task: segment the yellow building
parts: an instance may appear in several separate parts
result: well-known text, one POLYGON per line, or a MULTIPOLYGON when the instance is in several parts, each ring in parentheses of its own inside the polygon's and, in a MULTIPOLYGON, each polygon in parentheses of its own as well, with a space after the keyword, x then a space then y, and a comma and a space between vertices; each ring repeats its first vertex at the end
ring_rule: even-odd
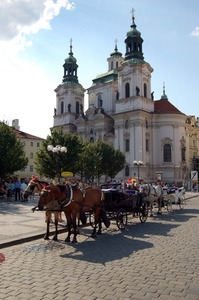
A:
POLYGON ((39 137, 35 136, 19 130, 19 128, 18 124, 19 120, 16 120, 18 119, 12 121, 12 127, 14 132, 19 139, 21 139, 21 141, 24 146, 24 151, 25 149, 26 156, 28 159, 28 164, 24 169, 14 173, 21 179, 29 179, 33 176, 31 175, 37 175, 39 178, 39 176, 36 171, 35 166, 34 159, 35 161, 35 156, 39 149, 40 149, 41 145, 43 139, 39 137))

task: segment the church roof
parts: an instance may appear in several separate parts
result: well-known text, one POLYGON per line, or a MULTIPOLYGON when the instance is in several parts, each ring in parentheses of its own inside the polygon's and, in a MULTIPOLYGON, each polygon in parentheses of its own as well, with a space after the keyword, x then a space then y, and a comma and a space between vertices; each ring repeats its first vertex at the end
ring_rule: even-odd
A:
POLYGON ((165 113, 176 114, 184 114, 180 111, 172 104, 166 99, 162 99, 154 101, 154 113, 165 114, 165 113))

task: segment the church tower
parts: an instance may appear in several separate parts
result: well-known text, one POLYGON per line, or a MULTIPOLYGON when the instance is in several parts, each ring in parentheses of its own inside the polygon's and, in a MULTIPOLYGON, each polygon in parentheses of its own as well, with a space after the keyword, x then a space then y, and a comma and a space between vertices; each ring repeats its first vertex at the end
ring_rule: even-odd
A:
POLYGON ((76 58, 73 56, 72 47, 72 39, 70 42, 70 49, 69 56, 65 60, 64 65, 63 63, 64 73, 62 83, 55 89, 56 95, 56 107, 54 110, 54 121, 53 128, 56 129, 62 126, 63 127, 63 131, 67 132, 72 133, 76 132, 77 130, 75 123, 75 119, 82 115, 83 115, 84 96, 85 90, 82 86, 78 81, 77 71, 78 67, 76 58))

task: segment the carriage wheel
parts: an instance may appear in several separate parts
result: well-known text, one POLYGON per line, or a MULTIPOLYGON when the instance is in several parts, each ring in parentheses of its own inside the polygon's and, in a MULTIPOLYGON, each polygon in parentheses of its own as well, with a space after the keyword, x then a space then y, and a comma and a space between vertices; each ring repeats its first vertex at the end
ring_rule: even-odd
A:
POLYGON ((125 209, 121 208, 117 213, 116 218, 116 223, 118 227, 120 230, 124 230, 127 225, 127 213, 125 209))
POLYGON ((167 205, 167 210, 168 212, 172 212, 172 201, 169 199, 167 202, 166 207, 167 205))
POLYGON ((139 216, 141 223, 142 223, 146 222, 148 215, 148 211, 146 206, 142 206, 141 208, 140 206, 139 216))

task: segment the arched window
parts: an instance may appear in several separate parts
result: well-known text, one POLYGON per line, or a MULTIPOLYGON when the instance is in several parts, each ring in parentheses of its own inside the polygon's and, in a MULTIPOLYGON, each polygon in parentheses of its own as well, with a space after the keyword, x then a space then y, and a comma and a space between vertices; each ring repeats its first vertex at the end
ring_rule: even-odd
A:
POLYGON ((147 85, 148 84, 144 83, 144 97, 147 98, 147 85))
POLYGON ((79 115, 79 102, 77 100, 76 105, 76 114, 79 115))
POLYGON ((165 162, 171 162, 171 145, 169 144, 165 144, 163 149, 164 161, 165 162))
POLYGON ((64 112, 64 103, 65 102, 61 101, 61 114, 65 113, 64 112))
POLYGON ((98 108, 101 108, 103 103, 101 95, 99 95, 98 98, 98 108))
POLYGON ((129 176, 129 166, 127 164, 125 167, 125 176, 129 176))
POLYGON ((126 83, 125 88, 125 98, 129 98, 130 96, 130 84, 128 83, 126 83))
POLYGON ((127 138, 126 143, 126 152, 130 151, 129 150, 129 140, 127 138))

